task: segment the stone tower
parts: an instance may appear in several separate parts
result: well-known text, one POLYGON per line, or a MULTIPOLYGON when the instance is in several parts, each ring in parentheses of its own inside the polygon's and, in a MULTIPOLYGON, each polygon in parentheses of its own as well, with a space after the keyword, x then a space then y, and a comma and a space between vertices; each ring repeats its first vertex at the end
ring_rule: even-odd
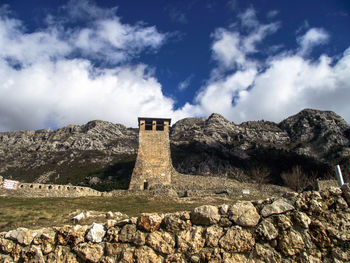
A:
POLYGON ((129 190, 146 190, 150 187, 157 184, 168 185, 171 183, 171 176, 173 169, 170 152, 169 128, 171 123, 171 119, 153 118, 146 118, 140 117, 138 118, 139 134, 139 143, 137 156, 130 183, 129 190))

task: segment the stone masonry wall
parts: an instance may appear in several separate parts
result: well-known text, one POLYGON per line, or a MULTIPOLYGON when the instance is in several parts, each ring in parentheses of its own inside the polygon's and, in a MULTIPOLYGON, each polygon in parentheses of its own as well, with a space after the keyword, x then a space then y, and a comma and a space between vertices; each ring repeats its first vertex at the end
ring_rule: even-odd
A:
POLYGON ((8 190, 2 189, 0 184, 0 195, 6 196, 10 196, 15 195, 13 196, 36 197, 71 197, 94 196, 100 196, 103 194, 98 191, 88 187, 77 186, 67 185, 47 184, 27 183, 23 183, 19 182, 17 190, 8 190))
POLYGON ((208 205, 200 206, 189 212, 181 212, 169 214, 150 213, 121 221, 109 220, 103 225, 94 223, 90 226, 67 226, 32 230, 21 228, 0 234, 0 262, 99 262, 103 263, 128 262, 249 262, 253 263, 272 262, 350 262, 350 185, 345 185, 341 188, 331 188, 319 192, 287 193, 283 197, 252 202, 246 201, 238 201, 231 205, 212 206, 208 205))
POLYGON ((130 183, 129 190, 143 190, 157 184, 162 185, 170 185, 173 169, 170 152, 170 144, 168 126, 166 125, 163 131, 149 130, 145 130, 140 127, 139 134, 139 144, 137 157, 130 183))

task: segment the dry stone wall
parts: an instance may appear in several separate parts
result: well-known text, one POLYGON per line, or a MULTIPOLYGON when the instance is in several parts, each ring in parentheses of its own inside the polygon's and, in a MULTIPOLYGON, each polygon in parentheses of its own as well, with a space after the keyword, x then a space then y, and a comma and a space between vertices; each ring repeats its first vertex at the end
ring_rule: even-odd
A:
POLYGON ((67 226, 34 230, 21 228, 0 234, 0 262, 101 262, 105 263, 124 262, 249 262, 350 262, 350 186, 346 185, 341 188, 331 188, 319 192, 287 193, 282 197, 252 202, 246 201, 238 201, 231 205, 212 206, 208 205, 200 206, 189 212, 181 212, 169 214, 150 213, 121 221, 108 220, 104 225, 96 224, 89 226, 67 226))
POLYGON ((0 186, 0 195, 7 196, 13 196, 36 197, 72 197, 93 196, 100 196, 104 194, 89 187, 76 186, 70 185, 44 184, 30 183, 23 183, 19 182, 18 185, 17 190, 9 190, 1 189, 1 183, 0 186))

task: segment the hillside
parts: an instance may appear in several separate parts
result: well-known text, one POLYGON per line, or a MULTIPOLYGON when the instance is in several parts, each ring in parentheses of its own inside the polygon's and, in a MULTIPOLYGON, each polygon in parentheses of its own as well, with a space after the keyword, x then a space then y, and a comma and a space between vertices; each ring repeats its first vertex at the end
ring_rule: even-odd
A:
MULTIPOLYGON (((263 121, 250 121, 237 125, 214 113, 208 119, 200 118, 187 118, 179 121, 172 126, 170 133, 172 158, 174 167, 181 173, 212 176, 223 176, 247 182, 254 182, 259 180, 255 171, 259 169, 265 172, 264 182, 283 184, 281 174, 300 164, 306 176, 326 177, 332 174, 332 166, 339 162, 344 165, 344 169, 348 169, 350 148, 350 126, 335 112, 306 109, 278 123, 263 121)), ((127 128, 123 125, 102 121, 92 121, 84 125, 71 125, 55 130, 18 131, 0 133, 0 175, 4 177, 29 182, 89 185, 100 190, 108 190, 127 187, 136 157, 138 130, 133 128, 127 128)))

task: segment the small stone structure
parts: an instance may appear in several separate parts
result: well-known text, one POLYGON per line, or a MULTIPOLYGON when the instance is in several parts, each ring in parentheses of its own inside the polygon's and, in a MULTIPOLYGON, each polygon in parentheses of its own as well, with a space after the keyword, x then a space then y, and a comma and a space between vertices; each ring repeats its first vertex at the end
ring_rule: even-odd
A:
POLYGON ((2 185, 0 185, 0 196, 11 196, 34 197, 74 197, 95 196, 102 196, 102 193, 94 189, 88 187, 68 185, 46 184, 30 183, 26 183, 18 182, 17 190, 10 190, 2 189, 2 185))
POLYGON ((156 118, 149 118, 141 117, 138 118, 139 132, 139 141, 138 152, 134 169, 132 175, 129 187, 129 190, 146 190, 155 185, 170 185, 171 181, 171 177, 174 170, 172 165, 170 151, 169 128, 172 119, 156 118))

